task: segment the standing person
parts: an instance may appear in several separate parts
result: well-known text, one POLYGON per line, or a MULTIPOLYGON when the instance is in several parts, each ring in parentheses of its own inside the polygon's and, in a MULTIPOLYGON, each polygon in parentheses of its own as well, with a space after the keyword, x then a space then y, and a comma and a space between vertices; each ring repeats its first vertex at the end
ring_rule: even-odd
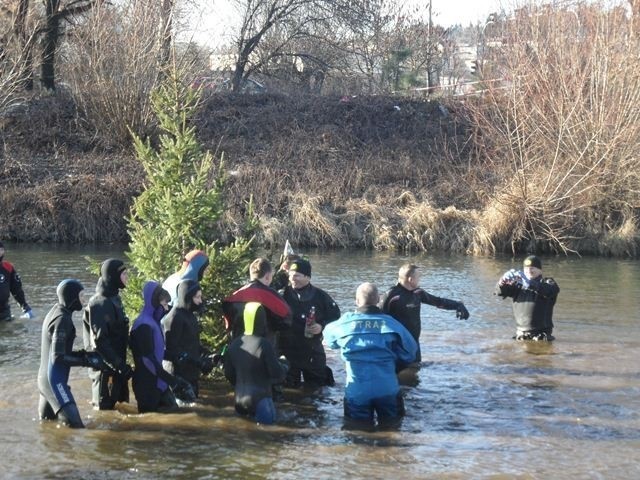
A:
POLYGON ((517 328, 515 339, 520 340, 549 341, 555 340, 552 334, 554 325, 552 319, 554 306, 560 290, 558 285, 553 278, 542 276, 542 264, 540 259, 534 255, 526 257, 523 263, 523 271, 509 270, 501 277, 496 286, 495 294, 504 298, 512 298, 512 306, 517 328))
POLYGON ((77 406, 68 383, 70 368, 75 366, 100 368, 104 366, 101 357, 96 353, 89 353, 82 350, 73 352, 73 346, 76 335, 76 330, 72 319, 73 311, 81 311, 83 307, 82 296, 83 286, 78 280, 66 279, 59 284, 56 290, 58 301, 50 310, 43 321, 41 343, 41 360, 38 376, 38 387, 40 394, 38 411, 40 419, 47 420, 54 420, 59 419, 65 424, 72 428, 84 428, 77 406))
POLYGON ((404 264, 399 269, 397 285, 387 292, 382 308, 383 312, 392 316, 404 326, 411 334, 418 345, 415 362, 421 362, 421 356, 419 340, 421 329, 420 308, 423 303, 442 309, 456 311, 456 317, 465 320, 469 318, 469 313, 462 302, 434 296, 419 287, 421 277, 418 266, 411 264, 404 264))
POLYGON ((94 406, 101 410, 112 410, 117 402, 129 402, 128 380, 133 375, 133 370, 126 362, 129 325, 129 319, 125 314, 121 299, 119 295, 119 290, 125 288, 128 280, 128 273, 125 265, 120 259, 108 259, 101 264, 101 275, 97 283, 95 295, 90 299, 83 320, 83 332, 85 348, 99 353, 106 364, 108 368, 100 370, 95 369, 89 373, 92 380, 92 401, 94 406))
POLYGON ((136 398, 139 413, 171 409, 178 406, 173 392, 177 392, 181 398, 188 398, 190 402, 196 398, 188 382, 167 372, 162 365, 164 355, 165 341, 160 321, 165 314, 170 300, 170 296, 157 281, 147 281, 143 288, 144 305, 142 311, 133 324, 130 334, 129 340, 135 366, 132 382, 133 391, 136 398))
MULTIPOLYGON (((191 280, 184 280, 178 284, 176 302, 169 313, 162 319, 161 323, 164 331, 166 344, 164 358, 164 366, 169 373, 181 377, 190 383, 196 398, 199 392, 198 379, 201 373, 210 373, 214 365, 212 360, 200 343, 200 326, 195 313, 201 311, 203 306, 202 290, 198 282, 191 280)), ((177 391, 176 396, 180 401, 189 402, 194 400, 182 397, 177 391)))
POLYGON ((292 310, 292 326, 280 333, 280 350, 290 363, 290 368, 286 378, 285 385, 291 387, 300 387, 302 374, 305 385, 313 388, 334 384, 333 376, 330 368, 326 364, 326 356, 322 342, 322 331, 326 325, 340 317, 340 309, 329 294, 311 284, 311 265, 307 260, 299 259, 294 261, 290 267, 289 274, 290 284, 284 289, 283 297, 292 310))
POLYGON ((395 370, 415 361, 418 345, 408 330, 391 316, 383 313, 377 305, 380 300, 377 287, 370 283, 363 283, 356 290, 356 311, 345 314, 338 321, 328 324, 324 331, 325 342, 331 349, 341 348, 341 357, 345 361, 347 375, 344 402, 344 416, 352 419, 373 422, 375 413, 379 421, 390 420, 404 415, 404 404, 395 370))
POLYGON ((235 409, 239 414, 253 417, 258 423, 271 424, 276 421, 276 411, 272 394, 273 386, 281 383, 284 379, 287 371, 285 366, 279 362, 274 348, 271 342, 264 337, 268 334, 267 323, 267 315, 265 307, 257 302, 249 302, 244 305, 243 320, 244 334, 235 338, 230 344, 224 357, 224 370, 225 376, 235 388, 235 409))
POLYGON ((163 283, 162 287, 170 294, 171 298, 170 304, 174 306, 177 296, 177 287, 180 282, 184 280, 191 280, 201 283, 206 269, 209 264, 209 259, 203 250, 192 250, 185 255, 182 265, 179 271, 169 276, 163 283))
POLYGON ((276 347, 276 333, 291 325, 291 310, 288 305, 277 292, 270 287, 273 276, 273 271, 270 262, 263 258, 257 258, 250 264, 249 269, 250 282, 223 300, 222 304, 227 330, 231 332, 231 337, 235 338, 242 335, 245 331, 243 320, 245 305, 249 302, 257 302, 263 305, 266 315, 266 336, 276 347))
POLYGON ((21 308, 23 313, 20 318, 33 318, 34 315, 32 310, 26 301, 24 291, 23 291, 21 278, 13 265, 4 259, 5 249, 3 242, 0 241, 0 321, 8 321, 12 320, 11 310, 9 302, 10 296, 12 295, 21 308))

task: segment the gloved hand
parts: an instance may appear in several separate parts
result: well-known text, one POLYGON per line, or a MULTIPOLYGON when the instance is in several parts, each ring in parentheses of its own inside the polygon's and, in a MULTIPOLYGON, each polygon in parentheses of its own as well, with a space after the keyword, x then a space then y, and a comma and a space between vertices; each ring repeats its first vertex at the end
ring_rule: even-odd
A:
POLYGON ((127 364, 125 364, 118 370, 118 374, 126 380, 129 380, 133 375, 133 368, 127 364))
POLYGON ((468 311, 462 302, 460 302, 457 307, 456 310, 456 316, 458 319, 462 319, 464 320, 468 319, 470 315, 468 311))
POLYGON ((215 365, 214 363, 213 356, 203 354, 201 357, 198 365, 202 373, 206 375, 210 373, 213 369, 215 365))
POLYGON ((24 312, 20 317, 22 319, 32 319, 35 315, 32 310, 30 308, 24 312))
POLYGON ((290 363, 286 357, 284 356, 280 356, 278 359, 279 362, 286 375, 288 372, 290 368, 290 363))
POLYGON ((101 355, 97 352, 88 352, 84 351, 83 354, 83 362, 85 367, 92 368, 96 370, 103 370, 107 367, 103 360, 101 355))
POLYGON ((176 382, 172 389, 175 396, 180 400, 184 402, 190 403, 195 401, 196 397, 195 393, 191 384, 183 378, 176 376, 176 382))

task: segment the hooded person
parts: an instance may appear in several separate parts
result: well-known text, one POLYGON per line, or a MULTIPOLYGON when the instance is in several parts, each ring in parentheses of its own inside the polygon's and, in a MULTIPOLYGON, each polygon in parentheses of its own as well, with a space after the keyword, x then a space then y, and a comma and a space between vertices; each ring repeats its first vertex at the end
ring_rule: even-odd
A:
POLYGON ((33 318, 33 311, 26 301, 25 295, 22 286, 21 278, 13 264, 4 259, 5 248, 3 242, 0 241, 0 321, 8 321, 12 320, 11 310, 9 302, 11 295, 21 307, 23 314, 20 318, 33 318))
POLYGON ((230 344, 224 357, 224 370, 225 376, 235 388, 235 409, 239 414, 249 416, 263 424, 271 424, 275 422, 276 412, 272 394, 273 386, 282 382, 286 376, 287 366, 279 361, 272 343, 264 337, 268 333, 267 324, 267 316, 265 308, 259 302, 249 302, 244 305, 243 320, 244 334, 235 338, 230 344))
MULTIPOLYGON (((213 367, 212 363, 208 361, 207 353, 200 343, 200 326, 195 313, 201 311, 203 304, 201 287, 198 282, 191 280, 186 280, 179 283, 177 289, 177 299, 171 310, 161 321, 165 337, 166 346, 163 365, 168 372, 184 379, 190 383, 196 398, 198 394, 198 379, 201 373, 209 373, 213 367)), ((191 400, 182 397, 176 392, 177 399, 187 402, 191 400)))
POLYGON ((494 293, 504 299, 511 298, 513 311, 516 322, 516 334, 514 338, 518 340, 551 341, 555 339, 552 334, 554 328, 553 319, 553 309, 560 290, 558 285, 553 278, 543 276, 541 259, 533 254, 523 260, 523 270, 512 269, 503 274, 496 285, 494 293))
POLYGON ((170 296, 157 281, 147 281, 143 288, 143 309, 134 322, 130 333, 129 340, 135 366, 132 382, 133 390, 140 413, 153 412, 164 409, 171 409, 178 406, 173 392, 177 393, 180 397, 193 401, 195 396, 188 382, 167 372, 162 365, 164 355, 165 341, 160 321, 165 313, 164 305, 168 305, 170 296))
POLYGON ((204 276, 204 272, 209 264, 209 259, 204 251, 195 249, 189 252, 185 255, 182 265, 179 271, 171 275, 163 282, 162 287, 170 294, 171 298, 170 304, 174 306, 177 296, 177 287, 180 282, 184 280, 192 280, 201 283, 204 276))
POLYGON ((40 419, 47 420, 59 420, 72 428, 84 428, 78 408, 68 383, 70 368, 77 366, 102 368, 102 361, 99 355, 95 353, 88 353, 83 350, 73 351, 73 346, 76 335, 76 331, 72 318, 73 312, 82 310, 83 306, 81 296, 84 287, 78 280, 66 279, 59 284, 56 290, 58 301, 50 310, 43 321, 41 341, 41 360, 37 380, 40 396, 38 409, 40 419))
POLYGON ((85 348, 89 351, 99 352, 105 363, 107 368, 101 369, 95 369, 89 373, 92 380, 92 404, 102 410, 112 410, 117 402, 129 402, 128 380, 134 371, 126 362, 129 326, 129 320, 125 313, 119 293, 120 289, 125 288, 128 278, 125 264, 120 259, 108 259, 101 264, 101 275, 97 283, 95 295, 90 299, 83 320, 83 333, 85 348))

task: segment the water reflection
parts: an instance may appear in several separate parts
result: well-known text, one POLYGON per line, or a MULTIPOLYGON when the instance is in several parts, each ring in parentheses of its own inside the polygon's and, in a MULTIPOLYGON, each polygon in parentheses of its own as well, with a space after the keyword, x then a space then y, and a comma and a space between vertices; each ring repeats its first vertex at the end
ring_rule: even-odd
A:
POLYGON ((203 403, 182 413, 137 415, 134 405, 120 405, 118 412, 95 412, 89 404, 90 383, 83 369, 73 369, 70 383, 88 429, 76 432, 36 420, 40 322, 55 298, 55 286, 64 277, 77 277, 92 291, 95 282, 82 255, 99 260, 122 254, 120 249, 8 245, 7 256, 23 275, 27 300, 41 317, 0 325, 0 410, 6 447, 0 461, 3 478, 120 479, 186 478, 191 479, 328 478, 348 475, 352 479, 425 478, 631 478, 640 475, 640 467, 635 459, 640 443, 640 331, 637 306, 640 289, 639 262, 605 259, 543 259, 546 273, 558 280, 561 290, 555 314, 557 341, 552 344, 514 342, 511 306, 492 295, 494 283, 506 269, 519 265, 520 259, 426 255, 421 257, 353 251, 309 252, 313 263, 313 282, 330 293, 344 312, 354 308, 355 287, 363 281, 372 281, 385 290, 395 284, 398 266, 409 259, 423 266, 423 286, 435 295, 464 301, 471 313, 469 321, 456 320, 453 313, 426 306, 422 309, 423 331, 421 341, 424 360, 414 387, 405 386, 407 415, 395 429, 355 430, 343 422, 344 367, 335 350, 327 353, 329 365, 334 369, 337 383, 314 396, 287 390, 285 402, 278 404, 278 425, 261 427, 235 415, 231 390, 224 382, 209 382, 203 388, 203 403))

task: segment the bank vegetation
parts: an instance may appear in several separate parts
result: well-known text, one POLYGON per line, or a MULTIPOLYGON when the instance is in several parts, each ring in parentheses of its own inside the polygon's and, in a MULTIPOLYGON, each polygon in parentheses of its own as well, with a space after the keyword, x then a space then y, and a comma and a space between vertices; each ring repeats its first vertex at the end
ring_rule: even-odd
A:
MULTIPOLYGON (((386 75, 386 89, 344 90, 348 95, 310 93, 299 87, 255 95, 204 92, 194 123, 200 143, 224 160, 226 209, 223 218, 229 241, 240 231, 250 197, 259 221, 257 240, 264 246, 281 246, 286 239, 299 246, 452 251, 478 255, 529 251, 637 257, 640 250, 640 141, 640 37, 638 4, 612 9, 578 2, 562 7, 530 7, 494 17, 480 30, 476 92, 465 95, 390 93, 401 75, 386 75)), ((130 130, 142 137, 157 138, 147 96, 163 70, 157 64, 162 43, 140 41, 158 36, 144 31, 152 22, 129 24, 131 37, 109 33, 108 27, 124 31, 116 22, 82 23, 73 32, 88 41, 69 42, 64 51, 71 61, 60 66, 67 84, 48 94, 16 88, 2 98, 0 172, 0 238, 30 241, 111 242, 127 241, 126 220, 134 197, 141 191, 146 178, 130 146, 130 130)), ((3 72, 2 80, 13 85, 19 63, 13 63, 13 78, 3 72)), ((173 58, 183 69, 188 55, 173 58)))

